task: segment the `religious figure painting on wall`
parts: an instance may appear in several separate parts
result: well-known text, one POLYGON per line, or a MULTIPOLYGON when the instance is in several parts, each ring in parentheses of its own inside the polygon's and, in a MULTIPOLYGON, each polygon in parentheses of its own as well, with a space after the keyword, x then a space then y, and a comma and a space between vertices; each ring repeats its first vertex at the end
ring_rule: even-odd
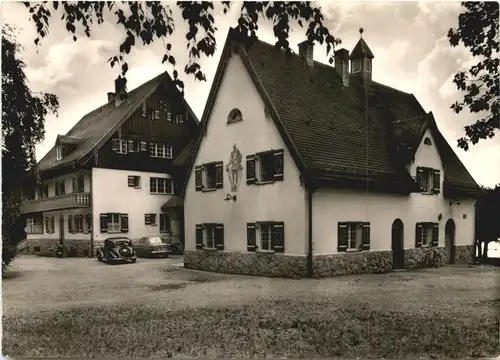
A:
POLYGON ((240 151, 234 143, 232 152, 231 152, 228 164, 226 168, 231 186, 231 192, 237 192, 238 190, 242 175, 243 166, 242 165, 242 155, 240 151))

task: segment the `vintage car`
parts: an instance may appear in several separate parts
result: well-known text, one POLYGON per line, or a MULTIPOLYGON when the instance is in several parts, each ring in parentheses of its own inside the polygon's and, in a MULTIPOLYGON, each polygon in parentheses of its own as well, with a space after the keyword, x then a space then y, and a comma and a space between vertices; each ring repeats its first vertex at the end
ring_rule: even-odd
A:
POLYGON ((96 252, 96 256, 99 262, 104 262, 102 261, 111 262, 130 262, 135 263, 137 258, 136 253, 132 246, 132 242, 129 238, 121 236, 122 237, 112 237, 105 239, 103 246, 97 248, 96 252))
POLYGON ((138 241, 134 241, 134 245, 133 246, 138 256, 143 257, 167 257, 170 253, 169 246, 164 242, 160 236, 148 236, 146 237, 141 237, 138 241))

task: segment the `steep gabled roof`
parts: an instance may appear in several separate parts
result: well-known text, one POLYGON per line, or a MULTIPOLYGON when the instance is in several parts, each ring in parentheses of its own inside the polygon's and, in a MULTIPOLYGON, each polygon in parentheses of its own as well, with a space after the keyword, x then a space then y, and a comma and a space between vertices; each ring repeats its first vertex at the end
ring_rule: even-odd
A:
MULTIPOLYGON (((201 121, 200 136, 197 140, 189 170, 191 171, 215 98, 231 49, 237 49, 241 58, 286 144, 299 170, 307 182, 319 184, 334 183, 347 185, 353 183, 390 184, 404 192, 418 191, 418 188, 401 161, 395 154, 394 142, 401 139, 410 144, 415 144, 421 134, 428 115, 414 96, 373 81, 366 83, 360 78, 351 75, 349 87, 344 87, 334 67, 317 62, 311 68, 304 58, 294 54, 288 55, 263 41, 257 41, 248 49, 230 40, 228 36, 201 121), (420 119, 414 122, 409 119, 420 119)), ((445 156, 451 174, 457 173, 470 190, 477 186, 453 151, 445 156)), ((443 145, 445 153, 447 148, 443 145)))
MULTIPOLYGON (((59 135, 57 139, 56 143, 80 139, 75 150, 67 154, 62 160, 56 160, 55 146, 39 161, 36 168, 38 172, 55 169, 75 163, 83 163, 105 143, 119 128, 164 81, 171 78, 166 71, 129 92, 126 100, 117 107, 114 102, 105 104, 85 115, 73 126, 66 135, 59 135)), ((185 100, 185 104, 192 118, 196 121, 198 120, 185 100)))
POLYGON ((358 42, 355 46, 350 55, 349 59, 359 59, 365 57, 369 59, 373 59, 374 55, 366 43, 363 38, 360 38, 358 42))

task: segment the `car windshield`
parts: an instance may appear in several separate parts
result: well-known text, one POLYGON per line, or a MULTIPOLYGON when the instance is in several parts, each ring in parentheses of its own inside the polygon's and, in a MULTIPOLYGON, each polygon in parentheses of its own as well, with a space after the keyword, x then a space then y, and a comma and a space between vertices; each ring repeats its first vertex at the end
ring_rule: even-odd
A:
POLYGON ((162 242, 162 241, 161 237, 150 237, 149 240, 150 244, 161 244, 162 242))
POLYGON ((130 241, 127 239, 118 239, 113 241, 114 244, 120 246, 125 246, 130 245, 130 241))

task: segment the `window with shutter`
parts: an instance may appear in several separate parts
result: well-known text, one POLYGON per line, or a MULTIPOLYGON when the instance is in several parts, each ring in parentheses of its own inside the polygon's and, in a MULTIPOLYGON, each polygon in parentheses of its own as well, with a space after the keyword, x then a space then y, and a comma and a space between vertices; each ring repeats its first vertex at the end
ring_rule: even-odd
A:
POLYGON ((133 140, 128 140, 128 151, 131 152, 135 152, 135 145, 133 140))
POLYGON ((439 194, 440 192, 440 183, 441 185, 440 176, 440 170, 434 169, 433 172, 433 193, 435 194, 439 194))
POLYGON ((129 226, 128 218, 128 214, 121 214, 120 216, 121 232, 124 233, 128 232, 129 226))
MULTIPOLYGON (((46 233, 50 233, 50 220, 47 216, 45 219, 45 231, 46 233)), ((70 232, 72 232, 69 229, 67 230, 70 232)))
POLYGON ((274 153, 274 180, 277 181, 283 181, 284 177, 284 150, 275 150, 274 153))
POLYGON ((112 139, 111 142, 111 147, 112 151, 117 151, 118 149, 118 139, 112 139))
POLYGON ((196 227, 196 249, 200 250, 203 249, 204 245, 203 240, 203 228, 201 224, 197 224, 196 227))
POLYGON ((147 142, 141 141, 140 144, 140 151, 147 151, 147 142))
POLYGON ((100 232, 103 233, 107 233, 108 231, 108 214, 104 213, 105 214, 101 213, 100 216, 100 232))
POLYGON ((362 250, 370 250, 370 223, 366 222, 362 224, 362 250))
POLYGON ((247 251, 256 251, 256 224, 254 223, 247 223, 247 251))
POLYGON ((217 249, 218 250, 224 250, 224 224, 218 224, 216 225, 215 226, 215 246, 217 249))
POLYGON ((246 158, 246 180, 247 184, 255 184, 256 180, 256 155, 247 155, 246 158))
POLYGON ((223 162, 221 161, 215 163, 215 188, 223 188, 223 162))
POLYGON ((121 138, 118 142, 118 146, 117 153, 122 154, 127 154, 127 140, 122 140, 121 138))
POLYGON ((205 243, 207 249, 216 249, 216 225, 218 224, 207 223, 203 224, 203 228, 205 237, 205 240, 204 245, 205 243))
POLYGON ((55 218, 53 217, 51 217, 50 225, 51 229, 51 233, 54 233, 55 231, 55 218))
POLYGON ((438 223, 434 223, 433 225, 432 223, 432 239, 431 246, 436 247, 439 245, 439 225, 438 223))
POLYGON ((79 215, 75 215, 73 218, 74 222, 74 233, 78 233, 80 232, 79 225, 79 215))
POLYGON ((274 152, 267 152, 265 153, 258 154, 258 161, 259 165, 258 172, 258 182, 263 183, 267 182, 274 181, 275 169, 274 152))
POLYGON ((203 189, 204 191, 217 189, 216 188, 216 174, 217 172, 215 163, 211 163, 207 164, 203 164, 203 172, 205 175, 204 187, 203 189))
POLYGON ((145 214, 145 225, 150 225, 151 223, 151 219, 150 214, 145 214))

